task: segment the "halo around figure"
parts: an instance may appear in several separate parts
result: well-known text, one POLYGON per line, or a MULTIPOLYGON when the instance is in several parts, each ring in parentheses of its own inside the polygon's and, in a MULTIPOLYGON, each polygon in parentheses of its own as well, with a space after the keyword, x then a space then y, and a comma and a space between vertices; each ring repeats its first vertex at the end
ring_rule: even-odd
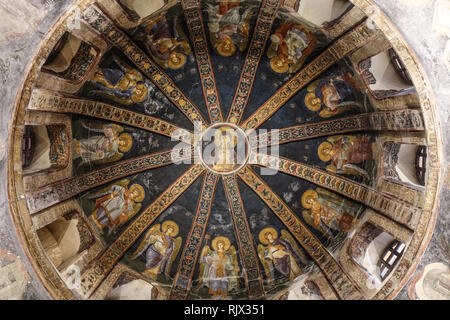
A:
POLYGON ((262 244, 266 245, 268 244, 268 240, 266 236, 268 233, 272 234, 273 238, 276 239, 278 238, 278 233, 274 228, 270 227, 263 229, 259 234, 259 240, 262 244))
POLYGON ((288 62, 284 59, 277 57, 271 59, 270 64, 272 68, 275 72, 280 73, 282 74, 287 72, 289 70, 289 66, 288 62))
POLYGON ((187 60, 185 55, 182 54, 178 52, 173 52, 170 57, 168 64, 171 69, 179 69, 183 67, 186 63, 187 60))
POLYGON ((220 41, 220 42, 217 47, 219 54, 225 57, 229 57, 233 55, 236 51, 236 46, 231 39, 227 36, 224 40, 220 41))
POLYGON ((231 244, 229 239, 227 237, 219 236, 213 240, 211 245, 214 250, 217 251, 217 247, 219 242, 222 242, 224 245, 224 251, 226 251, 230 248, 231 244))
POLYGON ((177 236, 179 232, 179 228, 177 224, 173 221, 169 220, 162 223, 162 230, 163 232, 167 231, 168 226, 173 228, 173 233, 171 235, 173 238, 177 236))
POLYGON ((148 89, 146 85, 144 84, 138 84, 134 89, 131 97, 133 102, 138 103, 142 102, 146 100, 148 96, 148 89))
POLYGON ((129 190, 133 193, 136 190, 138 194, 134 199, 136 202, 141 202, 144 200, 145 196, 145 191, 143 187, 141 185, 137 184, 133 184, 130 188, 129 190))
POLYGON ((315 94, 315 93, 310 92, 312 93, 308 93, 305 97, 305 104, 308 109, 312 111, 316 111, 320 110, 322 104, 320 98, 318 98, 315 94))
POLYGON ((329 142, 323 142, 323 143, 319 145, 318 151, 318 155, 321 161, 325 162, 329 162, 331 159, 331 154, 333 150, 333 145, 329 142))
POLYGON ((127 152, 131 150, 133 142, 132 137, 129 133, 124 133, 119 136, 119 150, 122 152, 127 152))
POLYGON ((313 190, 307 190, 302 196, 301 203, 302 201, 302 206, 307 209, 313 208, 312 207, 312 205, 311 200, 315 200, 319 197, 317 192, 313 190))

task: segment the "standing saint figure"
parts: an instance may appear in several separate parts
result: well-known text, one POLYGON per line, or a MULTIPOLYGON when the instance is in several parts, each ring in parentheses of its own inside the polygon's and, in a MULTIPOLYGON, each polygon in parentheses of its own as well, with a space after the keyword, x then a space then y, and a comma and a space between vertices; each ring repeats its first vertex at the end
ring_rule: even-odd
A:
POLYGON ((305 257, 296 242, 286 230, 281 230, 281 237, 278 237, 278 232, 273 228, 269 227, 262 230, 259 235, 259 241, 262 243, 258 245, 258 254, 265 271, 268 284, 270 287, 275 280, 286 279, 293 280, 300 275, 303 274, 302 269, 307 265, 304 263, 305 257))
POLYGON ((351 174, 357 176, 362 176, 366 178, 369 178, 367 171, 356 165, 368 160, 374 160, 374 144, 370 141, 368 136, 334 136, 328 138, 326 142, 324 142, 319 146, 318 151, 319 158, 325 162, 331 161, 331 164, 327 167, 327 171, 334 173, 345 174, 351 174))
POLYGON ((114 162, 119 160, 123 157, 123 153, 130 151, 132 147, 133 141, 131 135, 123 132, 125 130, 121 126, 113 124, 91 124, 87 125, 82 121, 82 125, 86 127, 88 130, 104 134, 100 135, 95 135, 85 139, 73 139, 73 159, 75 160, 80 158, 83 161, 78 165, 83 165, 87 163, 101 163, 114 162))
POLYGON ((200 282, 200 286, 204 285, 209 288, 209 293, 215 298, 226 298, 231 290, 238 288, 238 281, 237 281, 239 270, 235 246, 231 246, 229 239, 225 237, 219 236, 212 241, 213 252, 208 245, 203 248, 200 261, 200 273, 201 277, 200 282))
POLYGON ((166 221, 161 224, 154 225, 147 233, 136 251, 132 254, 131 259, 134 260, 145 253, 145 257, 146 261, 144 274, 155 280, 157 279, 158 275, 163 274, 167 277, 170 277, 170 273, 173 261, 178 254, 182 241, 182 237, 175 238, 179 232, 179 226, 173 221, 166 221))
POLYGON ((341 232, 349 232, 355 224, 360 206, 345 199, 333 193, 321 188, 317 188, 316 191, 312 190, 307 190, 302 196, 302 206, 308 210, 303 211, 303 217, 308 224, 321 232, 330 239, 334 238, 328 229, 341 232))
POLYGON ((235 148, 237 144, 237 140, 238 138, 234 130, 228 127, 223 127, 215 131, 214 139, 214 143, 216 147, 216 153, 215 157, 216 161, 214 163, 213 169, 220 172, 225 172, 233 170, 236 166, 237 159, 236 158, 235 148))
POLYGON ((87 199, 95 200, 95 208, 92 213, 92 217, 97 226, 102 230, 107 227, 110 233, 127 222, 141 209, 142 205, 141 203, 145 197, 145 190, 140 184, 134 184, 128 188, 130 181, 126 179, 110 186, 87 199))

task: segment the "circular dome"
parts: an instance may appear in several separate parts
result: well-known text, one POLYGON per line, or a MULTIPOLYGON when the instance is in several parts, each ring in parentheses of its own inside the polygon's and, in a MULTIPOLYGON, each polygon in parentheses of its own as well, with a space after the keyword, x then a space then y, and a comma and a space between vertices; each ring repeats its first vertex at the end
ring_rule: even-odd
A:
POLYGON ((26 77, 16 104, 10 142, 9 189, 15 223, 28 255, 47 290, 57 299, 114 299, 120 298, 182 299, 284 299, 293 296, 299 299, 392 299, 410 278, 429 240, 434 224, 440 150, 434 103, 426 78, 413 54, 384 14, 369 0, 326 0, 320 8, 314 1, 251 0, 197 0, 136 2, 123 0, 79 0, 66 12, 46 37, 26 77))

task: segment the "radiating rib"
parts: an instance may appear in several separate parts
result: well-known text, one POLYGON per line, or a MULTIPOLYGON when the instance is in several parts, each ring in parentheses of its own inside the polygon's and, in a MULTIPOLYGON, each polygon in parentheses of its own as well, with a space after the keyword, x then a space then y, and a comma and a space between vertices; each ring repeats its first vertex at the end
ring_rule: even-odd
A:
POLYGON ((113 106, 105 103, 82 99, 65 97, 61 95, 40 89, 34 89, 32 95, 30 102, 27 108, 29 110, 63 113, 67 113, 78 114, 114 122, 138 128, 172 138, 180 139, 184 142, 193 144, 193 133, 188 130, 180 128, 176 125, 160 119, 113 106))
POLYGON ((356 286, 352 282, 348 276, 328 251, 312 233, 292 211, 255 172, 247 166, 239 174, 240 178, 262 199, 284 224, 295 237, 300 244, 308 253, 322 270, 325 275, 328 279, 341 299, 361 299, 362 297, 356 286))
POLYGON ((260 272, 258 256, 254 246, 253 238, 249 227, 247 218, 238 186, 236 176, 224 176, 223 181, 233 221, 241 259, 247 291, 249 295, 249 299, 258 299, 265 298, 265 294, 263 286, 261 272, 260 272))
POLYGON ((186 240, 186 243, 181 257, 179 266, 169 298, 171 300, 182 300, 187 299, 189 293, 192 285, 192 279, 195 270, 208 223, 214 198, 216 187, 218 180, 218 176, 213 173, 208 172, 205 176, 201 193, 198 201, 196 213, 191 230, 186 240))
POLYGON ((150 205, 140 213, 138 218, 131 223, 120 235, 89 268, 83 275, 81 279, 81 286, 83 293, 86 297, 90 296, 119 260, 126 252, 139 238, 164 211, 170 207, 200 176, 204 172, 204 168, 200 165, 194 165, 185 173, 180 177, 150 205))
POLYGON ((340 38, 324 51, 324 52, 296 74, 286 83, 266 102, 252 115, 241 125, 245 129, 256 129, 274 114, 282 107, 296 94, 303 88, 319 76, 337 62, 353 51, 363 46, 371 41, 378 33, 370 29, 364 21, 354 29, 340 38))
POLYGON ((263 0, 257 19, 256 25, 248 51, 240 78, 237 90, 234 97, 230 112, 227 118, 227 121, 233 123, 238 124, 241 120, 244 111, 246 107, 253 88, 253 85, 259 65, 272 29, 273 24, 279 9, 283 1, 281 0, 263 0))
POLYGON ((412 229, 414 229, 421 214, 421 210, 397 199, 360 184, 356 182, 316 168, 308 165, 284 158, 260 154, 252 154, 251 163, 272 169, 297 177, 310 182, 363 204, 412 229))
MULTIPOLYGON (((283 129, 268 131, 257 136, 257 141, 267 141, 267 146, 273 146, 293 142, 311 139, 325 136, 364 131, 424 131, 424 124, 419 110, 408 110, 398 111, 387 111, 364 114, 343 118, 313 123, 302 124, 283 129)), ((254 144, 255 148, 258 145, 254 144)))
MULTIPOLYGON (((53 183, 37 191, 27 194, 27 203, 31 214, 36 213, 56 204, 71 198, 83 192, 116 180, 145 171, 173 164, 173 155, 182 153, 184 149, 174 149, 176 150, 167 151, 144 156, 137 158, 118 162, 110 166, 77 176, 53 183)), ((180 155, 179 161, 192 159, 194 150, 191 150, 191 154, 180 155)))
POLYGON ((162 91, 173 104, 181 110, 192 123, 202 122, 200 123, 206 127, 207 123, 197 108, 181 91, 163 70, 121 30, 95 5, 92 5, 84 11, 81 18, 88 23, 91 27, 105 37, 107 41, 120 50, 162 91))
POLYGON ((184 11, 186 20, 189 30, 191 39, 196 57, 199 72, 204 96, 209 115, 212 123, 223 122, 222 108, 212 65, 202 14, 199 2, 199 0, 181 0, 184 11))

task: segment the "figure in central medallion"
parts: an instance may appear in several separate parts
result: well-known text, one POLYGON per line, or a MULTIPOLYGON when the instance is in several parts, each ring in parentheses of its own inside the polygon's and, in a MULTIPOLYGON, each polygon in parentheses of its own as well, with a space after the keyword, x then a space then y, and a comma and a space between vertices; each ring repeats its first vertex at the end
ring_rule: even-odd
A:
POLYGON ((218 124, 204 131, 200 144, 200 150, 202 163, 209 169, 214 172, 220 174, 230 174, 236 172, 246 164, 248 157, 248 141, 244 132, 239 128, 231 124, 218 124))

